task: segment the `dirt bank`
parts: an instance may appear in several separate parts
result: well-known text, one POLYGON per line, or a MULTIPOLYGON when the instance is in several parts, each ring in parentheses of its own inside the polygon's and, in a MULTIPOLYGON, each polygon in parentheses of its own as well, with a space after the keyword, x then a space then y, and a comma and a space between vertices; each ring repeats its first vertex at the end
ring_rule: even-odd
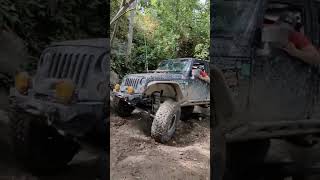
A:
POLYGON ((179 121, 177 131, 173 139, 166 145, 155 142, 150 136, 150 130, 151 122, 146 114, 136 112, 129 118, 121 118, 111 113, 111 155, 111 179, 124 179, 128 180, 143 179, 167 179, 186 180, 190 179, 204 180, 209 179, 210 159, 210 150, 209 146, 210 140, 209 117, 200 118, 196 113, 188 122, 179 121))

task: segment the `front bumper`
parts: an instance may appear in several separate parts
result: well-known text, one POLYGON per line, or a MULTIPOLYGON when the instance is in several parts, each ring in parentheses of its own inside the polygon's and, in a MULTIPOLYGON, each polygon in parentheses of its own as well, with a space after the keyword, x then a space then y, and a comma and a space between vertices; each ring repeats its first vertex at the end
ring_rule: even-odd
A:
POLYGON ((49 125, 55 126, 57 129, 64 130, 68 131, 68 129, 77 131, 79 133, 88 127, 93 126, 96 122, 95 120, 103 119, 106 117, 105 110, 105 104, 102 102, 80 102, 75 104, 69 105, 65 105, 49 101, 42 100, 34 98, 32 95, 27 95, 29 96, 22 95, 13 88, 10 88, 10 104, 11 108, 28 113, 32 115, 46 117, 47 123, 49 125), (76 117, 83 115, 87 115, 89 114, 94 116, 97 118, 95 119, 89 119, 85 122, 81 122, 81 126, 79 128, 75 128, 72 124, 77 123, 76 117), (67 123, 71 129, 66 127, 67 123))
POLYGON ((135 105, 143 101, 143 95, 141 94, 129 94, 122 92, 114 92, 113 90, 112 95, 115 99, 116 98, 124 100, 130 104, 133 105, 135 105))

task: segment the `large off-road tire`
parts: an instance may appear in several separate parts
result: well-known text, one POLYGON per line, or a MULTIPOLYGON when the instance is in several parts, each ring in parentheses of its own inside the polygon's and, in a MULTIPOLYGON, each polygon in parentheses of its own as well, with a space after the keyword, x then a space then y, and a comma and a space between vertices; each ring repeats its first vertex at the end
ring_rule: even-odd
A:
POLYGON ((184 106, 186 107, 181 107, 181 118, 179 118, 183 121, 189 120, 190 119, 192 114, 194 110, 194 106, 184 106))
POLYGON ((114 107, 117 114, 121 117, 127 117, 131 115, 135 108, 127 103, 127 102, 121 99, 115 99, 114 102, 114 107))
POLYGON ((80 149, 80 145, 72 140, 61 135, 57 132, 54 128, 46 126, 44 122, 40 118, 24 113, 17 112, 11 110, 9 113, 10 119, 11 137, 11 141, 14 152, 16 157, 22 164, 25 168, 30 169, 34 173, 41 174, 45 173, 45 174, 57 171, 67 166, 68 162, 70 162, 74 156, 80 149))
POLYGON ((158 142, 165 143, 171 139, 174 134, 176 127, 177 122, 180 118, 181 114, 181 109, 179 104, 175 101, 171 99, 166 99, 160 106, 152 123, 151 130, 151 136, 158 142))

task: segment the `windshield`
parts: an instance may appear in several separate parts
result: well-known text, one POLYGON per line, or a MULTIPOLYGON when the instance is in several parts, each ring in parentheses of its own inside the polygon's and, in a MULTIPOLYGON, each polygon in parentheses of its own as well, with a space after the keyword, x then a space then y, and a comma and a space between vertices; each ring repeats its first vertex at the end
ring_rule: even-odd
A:
POLYGON ((216 11, 215 14, 216 16, 214 24, 213 32, 214 36, 219 37, 232 37, 245 34, 249 32, 252 27, 252 24, 254 20, 255 11, 257 10, 256 6, 258 6, 257 0, 218 0, 215 7, 216 11))
POLYGON ((183 73, 187 71, 190 66, 190 61, 186 59, 187 60, 165 60, 160 63, 156 71, 160 71, 173 72, 183 73))

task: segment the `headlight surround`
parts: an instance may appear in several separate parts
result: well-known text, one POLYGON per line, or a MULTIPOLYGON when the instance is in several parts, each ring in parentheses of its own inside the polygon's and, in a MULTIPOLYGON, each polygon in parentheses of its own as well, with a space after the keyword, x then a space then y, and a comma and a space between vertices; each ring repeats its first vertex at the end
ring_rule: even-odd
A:
POLYGON ((59 102, 65 104, 67 104, 71 102, 73 96, 75 91, 75 87, 74 83, 70 80, 61 80, 63 81, 59 81, 56 85, 56 90, 55 94, 58 101, 59 102))
POLYGON ((144 85, 145 85, 147 81, 144 77, 141 81, 141 84, 144 85))
POLYGON ((26 95, 30 86, 31 79, 28 73, 26 72, 21 72, 17 74, 16 73, 15 80, 15 87, 19 93, 26 95))

